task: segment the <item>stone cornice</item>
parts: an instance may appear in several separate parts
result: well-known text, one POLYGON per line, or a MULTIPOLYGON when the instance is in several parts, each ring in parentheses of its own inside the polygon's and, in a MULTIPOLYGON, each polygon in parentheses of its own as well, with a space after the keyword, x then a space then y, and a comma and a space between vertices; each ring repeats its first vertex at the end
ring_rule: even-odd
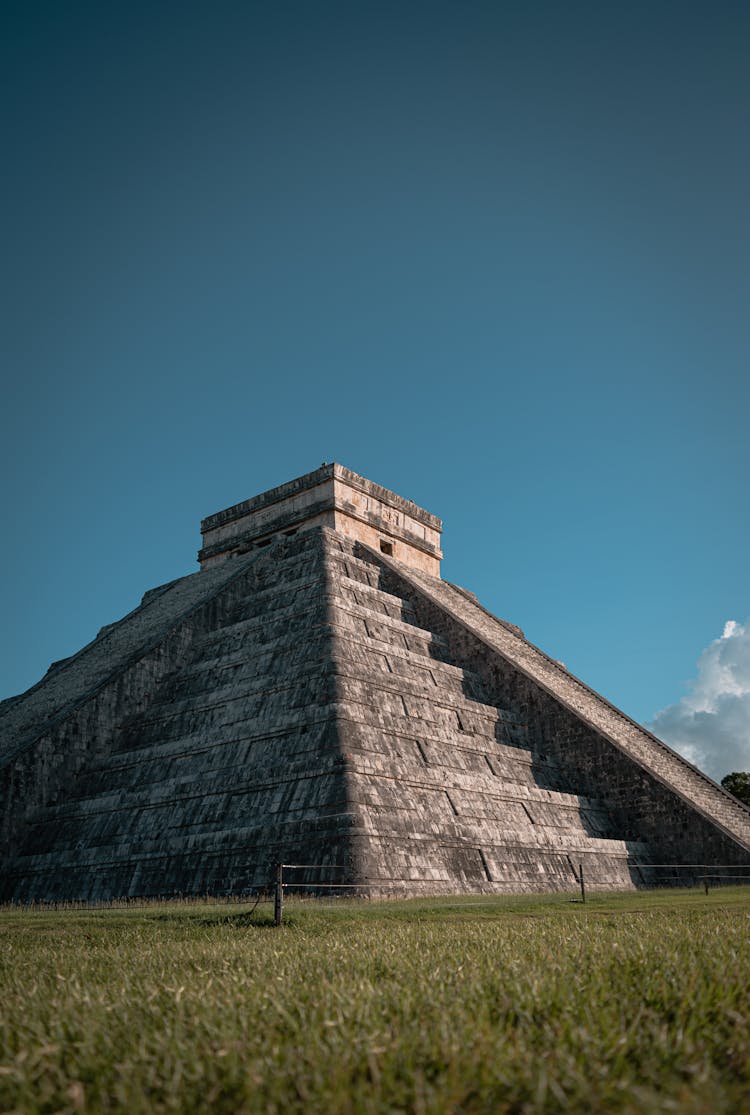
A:
POLYGON ((442 523, 441 519, 410 501, 338 464, 333 464, 334 475, 351 487, 360 491, 364 494, 370 495, 387 505, 401 511, 406 515, 438 532, 442 532, 442 523))
MULTIPOLYGON (((337 463, 330 463, 322 466, 318 469, 204 518, 201 523, 201 530, 203 534, 253 513, 265 509, 332 480, 338 479, 348 486, 374 498, 438 532, 442 530, 442 520, 417 505, 374 483, 337 463)), ((333 499, 328 506, 333 507, 333 499)))
MULTIPOLYGON (((197 553, 199 562, 229 551, 249 549, 255 543, 295 527, 327 511, 340 511, 350 518, 384 532, 384 528, 377 516, 368 517, 366 513, 362 513, 348 504, 334 497, 333 499, 325 499, 296 511, 291 511, 278 519, 246 530, 231 537, 205 546, 197 553)), ((394 524, 388 524, 387 533, 396 540, 404 542, 413 548, 439 560, 442 556, 442 551, 425 540, 394 524)))

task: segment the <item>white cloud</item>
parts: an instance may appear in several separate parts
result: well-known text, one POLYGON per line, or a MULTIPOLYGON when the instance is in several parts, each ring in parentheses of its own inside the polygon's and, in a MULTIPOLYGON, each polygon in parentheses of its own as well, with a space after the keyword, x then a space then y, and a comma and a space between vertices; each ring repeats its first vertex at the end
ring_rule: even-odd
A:
POLYGON ((729 619, 725 624, 722 636, 705 647, 698 660, 698 674, 690 686, 690 692, 680 701, 658 712, 649 727, 656 735, 717 781, 731 771, 750 771, 750 619, 743 624, 729 619))

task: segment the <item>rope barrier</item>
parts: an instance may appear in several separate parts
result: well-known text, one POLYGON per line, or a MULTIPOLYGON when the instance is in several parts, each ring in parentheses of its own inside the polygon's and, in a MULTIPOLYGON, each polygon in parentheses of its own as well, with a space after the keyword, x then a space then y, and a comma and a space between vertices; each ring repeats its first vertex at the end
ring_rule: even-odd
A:
MULTIPOLYGON (((243 906, 255 899, 247 914, 252 914, 262 902, 275 902, 275 923, 281 924, 283 894, 306 890, 377 891, 399 890, 409 886, 417 888, 422 884, 442 885, 440 880, 423 878, 367 877, 355 882, 296 881, 283 878, 283 872, 299 870, 327 872, 348 871, 349 864, 278 864, 275 869, 275 880, 271 889, 267 885, 234 895, 203 895, 167 894, 91 902, 71 900, 63 901, 0 904, 0 911, 25 909, 38 911, 79 912, 147 910, 163 903, 186 906, 214 905, 243 906)), ((702 883, 708 894, 709 882, 714 884, 732 881, 750 884, 750 864, 653 864, 628 860, 622 862, 628 869, 637 870, 643 878, 650 872, 671 871, 668 875, 659 875, 654 884, 673 882, 687 887, 702 883)), ((576 883, 582 885, 582 864, 580 876, 571 865, 573 877, 576 883)), ((485 897, 493 892, 479 891, 477 895, 485 897)), ((449 887, 446 879, 442 884, 449 887)))

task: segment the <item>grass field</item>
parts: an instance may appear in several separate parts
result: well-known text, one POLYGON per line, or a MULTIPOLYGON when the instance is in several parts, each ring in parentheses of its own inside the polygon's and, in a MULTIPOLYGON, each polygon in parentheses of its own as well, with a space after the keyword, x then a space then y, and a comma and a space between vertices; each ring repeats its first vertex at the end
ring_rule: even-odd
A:
POLYGON ((750 891, 727 891, 595 896, 584 906, 569 897, 423 900, 410 902, 290 904, 281 930, 269 926, 270 908, 201 905, 98 912, 0 910, 0 1109, 4 1112, 291 1112, 320 1113, 675 1112, 739 1115, 750 1111, 750 891))

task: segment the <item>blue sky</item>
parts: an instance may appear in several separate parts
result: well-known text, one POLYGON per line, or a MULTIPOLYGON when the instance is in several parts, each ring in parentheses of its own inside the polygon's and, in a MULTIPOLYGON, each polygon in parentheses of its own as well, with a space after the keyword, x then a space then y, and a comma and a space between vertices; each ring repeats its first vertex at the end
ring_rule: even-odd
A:
MULTIPOLYGON (((444 576, 477 592, 483 602, 639 721, 685 699, 698 659, 734 619, 733 639, 750 630, 748 479, 750 184, 750 9, 739 3, 273 3, 24 3, 3 4, 0 62, 5 139, 2 217, 3 345, 2 474, 5 528, 0 585, 3 628, 0 696, 18 692, 137 603, 144 589, 194 570, 200 517, 334 459, 413 500, 444 518, 444 576)), ((734 685, 750 693, 750 669, 734 685)))

